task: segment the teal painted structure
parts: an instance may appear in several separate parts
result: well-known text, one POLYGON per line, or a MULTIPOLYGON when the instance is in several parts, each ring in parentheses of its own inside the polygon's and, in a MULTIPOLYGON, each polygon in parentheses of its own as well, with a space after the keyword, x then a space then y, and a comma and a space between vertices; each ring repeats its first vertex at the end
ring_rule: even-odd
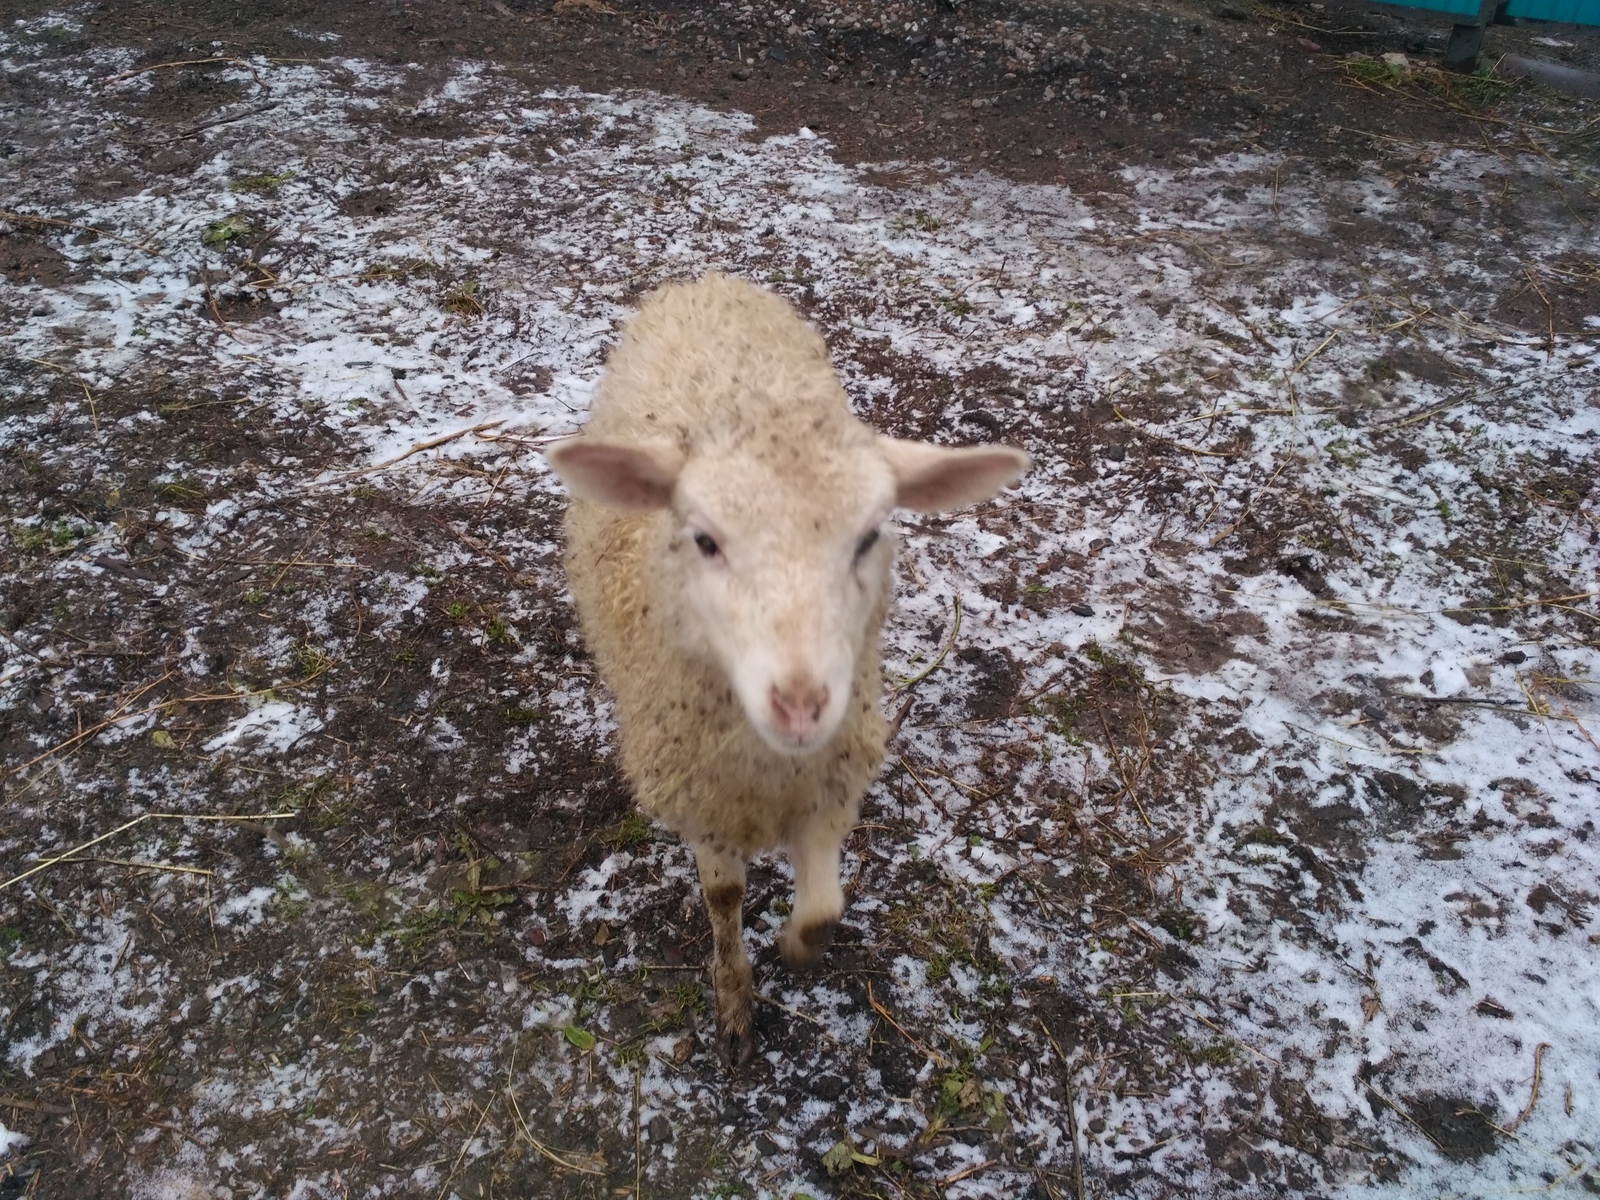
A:
MULTIPOLYGON (((1505 11, 1507 16, 1575 24, 1600 25, 1600 0, 1509 0, 1505 11)), ((1406 0, 1405 6, 1440 12, 1464 18, 1468 21, 1477 20, 1480 9, 1480 0, 1406 0)))
POLYGON ((1600 0, 1509 0, 1507 15, 1557 22, 1592 25, 1600 25, 1600 0))

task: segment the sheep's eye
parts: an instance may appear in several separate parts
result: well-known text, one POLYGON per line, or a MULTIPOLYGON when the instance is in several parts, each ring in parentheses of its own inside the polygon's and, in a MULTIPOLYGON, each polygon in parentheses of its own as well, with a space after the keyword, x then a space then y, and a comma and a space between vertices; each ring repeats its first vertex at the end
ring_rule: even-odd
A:
POLYGON ((714 538, 703 532, 694 534, 694 542, 704 557, 709 558, 715 558, 720 552, 719 546, 714 538))
POLYGON ((855 556, 858 560, 865 556, 879 540, 880 530, 874 529, 866 534, 857 545, 855 552, 855 556))

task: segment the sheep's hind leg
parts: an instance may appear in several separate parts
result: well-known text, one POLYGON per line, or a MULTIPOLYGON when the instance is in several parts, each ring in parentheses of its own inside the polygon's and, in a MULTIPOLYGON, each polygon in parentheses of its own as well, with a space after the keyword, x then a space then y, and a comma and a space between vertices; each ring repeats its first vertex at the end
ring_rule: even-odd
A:
POLYGON ((717 1029, 718 1056, 731 1065, 742 1066, 753 1057, 752 1007, 753 995, 751 967, 742 940, 742 908, 745 890, 745 862, 738 854, 701 844, 694 847, 713 935, 713 976, 717 1029))
POLYGON ((806 830, 789 848, 796 881, 794 910, 780 937, 780 950, 786 962, 794 969, 813 966, 830 943, 844 908, 844 895, 840 883, 841 837, 831 829, 806 830))

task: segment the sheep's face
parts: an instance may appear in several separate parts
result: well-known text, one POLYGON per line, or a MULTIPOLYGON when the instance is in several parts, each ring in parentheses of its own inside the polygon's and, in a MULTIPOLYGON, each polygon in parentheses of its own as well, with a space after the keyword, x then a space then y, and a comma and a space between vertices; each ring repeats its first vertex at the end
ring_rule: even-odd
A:
POLYGON ((893 475, 869 443, 853 454, 834 454, 827 463, 791 463, 786 471, 752 454, 691 457, 679 474, 670 507, 671 530, 664 567, 682 601, 673 617, 681 640, 720 663, 756 732, 777 751, 800 755, 830 741, 849 705, 858 660, 882 610, 893 554, 892 535, 883 527, 895 504, 893 475))
POLYGON ((830 742, 847 712, 860 658, 877 630, 889 584, 894 540, 885 523, 895 506, 931 509, 958 507, 986 497, 1027 469, 1027 456, 1007 448, 948 449, 881 438, 861 426, 825 448, 756 451, 746 447, 722 447, 683 454, 665 445, 627 445, 575 439, 551 448, 551 461, 576 496, 613 507, 660 510, 664 521, 656 590, 670 597, 663 616, 682 645, 720 664, 757 735, 778 752, 801 756, 830 742))

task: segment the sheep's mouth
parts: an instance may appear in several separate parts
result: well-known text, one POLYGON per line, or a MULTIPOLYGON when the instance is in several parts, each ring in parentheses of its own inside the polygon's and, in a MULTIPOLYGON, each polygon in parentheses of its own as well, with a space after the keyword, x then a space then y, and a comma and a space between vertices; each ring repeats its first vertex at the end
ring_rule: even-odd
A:
POLYGON ((826 727, 821 726, 805 734, 798 735, 784 732, 773 728, 769 724, 751 721, 752 726, 757 735, 766 746, 784 757, 800 758, 809 756, 827 748, 839 732, 839 722, 826 727))

